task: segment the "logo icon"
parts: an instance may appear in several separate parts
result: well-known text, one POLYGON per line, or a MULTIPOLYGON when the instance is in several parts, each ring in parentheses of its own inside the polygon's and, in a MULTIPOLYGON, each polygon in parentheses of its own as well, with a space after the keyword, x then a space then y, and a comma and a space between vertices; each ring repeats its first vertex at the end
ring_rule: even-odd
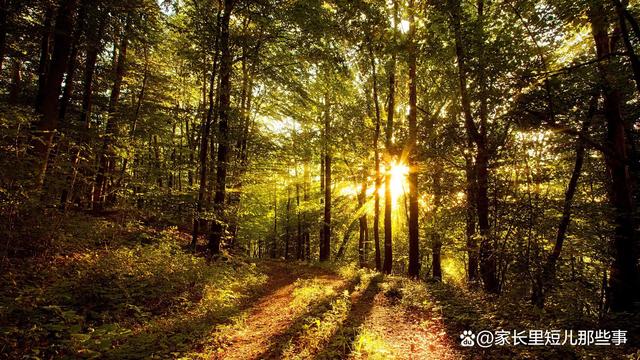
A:
POLYGON ((476 337, 471 330, 464 330, 462 334, 460 335, 461 341, 461 346, 466 347, 473 347, 475 344, 475 337, 476 337))

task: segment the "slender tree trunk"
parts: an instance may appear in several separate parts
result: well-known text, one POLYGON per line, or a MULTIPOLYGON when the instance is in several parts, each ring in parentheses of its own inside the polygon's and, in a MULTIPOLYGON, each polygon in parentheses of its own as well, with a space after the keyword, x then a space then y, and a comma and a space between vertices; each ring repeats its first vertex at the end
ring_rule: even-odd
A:
POLYGON ((63 91, 59 107, 59 117, 60 121, 64 121, 65 114, 73 92, 75 74, 77 67, 77 60, 80 43, 80 39, 84 31, 86 20, 86 5, 81 5, 78 14, 78 24, 73 32, 71 50, 70 48, 69 60, 66 73, 64 90, 63 91))
POLYGON ((277 212, 278 208, 277 187, 275 184, 273 194, 274 192, 274 211, 273 234, 273 239, 270 253, 270 257, 272 258, 276 258, 277 254, 278 227, 277 224, 278 220, 278 216, 277 212))
MULTIPOLYGON (((311 251, 310 242, 310 235, 309 222, 308 224, 306 213, 303 213, 302 217, 303 225, 303 235, 304 257, 305 260, 310 260, 311 256, 310 251, 311 251)), ((309 189, 310 177, 309 164, 308 160, 304 162, 303 171, 303 200, 306 205, 309 200, 309 189)))
POLYGON ((381 117, 377 89, 377 81, 376 64, 372 46, 370 42, 369 47, 369 52, 372 70, 372 93, 376 119, 374 137, 374 156, 375 176, 374 199, 374 210, 373 227, 375 258, 375 267, 377 271, 382 271, 382 266, 380 244, 379 224, 380 214, 380 194, 379 194, 382 184, 382 175, 380 171, 380 158, 379 141, 381 126, 381 117))
POLYGON ((89 127, 92 107, 93 93, 93 79, 96 67, 97 58, 101 48, 99 36, 104 30, 105 24, 105 20, 100 20, 100 23, 98 27, 98 33, 90 32, 88 34, 87 47, 87 53, 85 63, 83 96, 80 117, 80 122, 87 128, 89 127))
POLYGON ((466 236, 468 256, 468 280, 470 285, 473 286, 479 278, 478 270, 479 260, 478 247, 475 232, 476 204, 476 174, 475 165, 470 154, 473 149, 477 130, 476 131, 471 111, 471 105, 467 89, 467 80, 468 68, 466 64, 463 41, 462 37, 460 0, 452 0, 451 20, 454 33, 460 95, 467 140, 467 149, 469 152, 466 159, 466 198, 467 202, 466 209, 466 236))
MULTIPOLYGON (((554 286, 556 274, 556 265, 561 253, 562 248, 571 219, 571 213, 573 200, 581 173, 584 159, 585 151, 584 137, 578 136, 576 142, 575 161, 572 173, 565 194, 562 216, 559 224, 553 249, 549 255, 543 268, 541 276, 536 278, 533 285, 531 298, 532 304, 543 309, 547 292, 554 286)), ((596 111, 598 97, 593 95, 587 117, 582 125, 581 134, 586 135, 591 122, 596 111)))
MULTIPOLYGON (((478 254, 478 246, 475 231, 476 220, 475 201, 475 174, 473 161, 470 155, 465 155, 465 167, 466 181, 465 190, 466 200, 465 219, 466 223, 465 230, 468 261, 467 267, 468 269, 468 283, 470 287, 475 287, 479 279, 478 268, 479 263, 478 254)), ((470 139, 467 143, 467 149, 473 149, 473 143, 470 139)))
POLYGON ((208 246, 212 255, 217 255, 220 251, 220 246, 224 235, 226 224, 225 207, 226 185, 228 165, 229 135, 229 128, 231 85, 231 76, 233 68, 233 62, 230 44, 229 23, 235 0, 224 0, 224 7, 221 22, 220 45, 221 55, 220 78, 219 107, 219 126, 218 131, 219 141, 217 157, 216 180, 216 186, 213 204, 216 217, 213 222, 209 236, 209 242, 208 246))
MULTIPOLYGON (((145 47, 144 52, 144 68, 140 91, 137 98, 130 131, 129 134, 129 138, 131 142, 135 141, 136 130, 138 121, 139 121, 140 113, 145 97, 148 82, 149 72, 149 68, 148 51, 145 47)), ((128 156, 123 161, 121 172, 121 175, 118 181, 118 187, 122 183, 125 177, 129 160, 128 156)), ((136 156, 134 153, 133 155, 134 159, 136 156)), ((174 126, 174 133, 175 131, 175 124, 174 126)), ((182 148, 182 145, 179 146, 182 148)), ((175 154, 175 148, 174 151, 175 154)))
POLYGON ((598 61, 598 69, 604 97, 604 113, 607 129, 607 146, 612 154, 605 154, 605 161, 610 177, 610 202, 615 212, 614 217, 615 229, 612 244, 613 261, 611 265, 608 297, 610 309, 617 312, 622 311, 633 311, 636 302, 640 297, 640 291, 636 251, 637 241, 633 221, 634 206, 632 196, 632 181, 629 167, 628 144, 624 121, 620 111, 620 94, 614 83, 615 64, 610 61, 611 45, 609 38, 607 18, 603 3, 595 0, 590 7, 589 15, 598 61))
MULTIPOLYGON (((392 207, 390 163, 393 153, 392 146, 393 128, 393 124, 395 109, 395 91, 396 81, 395 77, 396 67, 396 52, 392 51, 391 60, 389 66, 389 98, 387 114, 385 149, 386 164, 385 181, 384 225, 384 253, 383 272, 387 274, 391 274, 393 261, 392 234, 392 207)), ((393 38, 394 44, 397 40, 397 26, 399 26, 398 15, 398 8, 397 1, 393 0, 393 17, 394 21, 393 38)))
POLYGON ((8 11, 7 6, 8 8, 7 0, 0 0, 0 73, 2 72, 3 64, 6 51, 6 38, 8 27, 8 11))
MULTIPOLYGON (((196 204, 196 211, 193 222, 191 248, 196 251, 198 238, 200 230, 200 225, 202 221, 201 217, 205 199, 205 195, 207 187, 207 166, 209 138, 215 105, 214 98, 214 93, 218 58, 219 54, 218 49, 218 44, 219 34, 216 33, 213 64, 211 70, 211 74, 209 78, 208 107, 207 113, 201 125, 200 150, 199 157, 200 172, 199 177, 199 187, 198 196, 196 204)), ((219 10, 216 18, 219 25, 220 12, 219 10)), ((219 32, 219 27, 217 24, 217 32, 219 32)))
POLYGON ((128 43, 129 20, 127 20, 124 33, 122 37, 115 70, 115 77, 109 100, 106 129, 95 182, 95 188, 93 196, 94 205, 93 206, 94 210, 99 211, 103 209, 108 196, 110 181, 115 167, 116 155, 114 147, 114 143, 118 135, 118 119, 117 114, 123 78, 126 70, 126 58, 128 43))
POLYGON ((289 250, 291 237, 290 224, 291 197, 291 191, 290 186, 287 186, 287 201, 286 206, 285 229, 285 248, 284 257, 287 261, 289 257, 289 250))
MULTIPOLYGON (((46 6, 45 11, 42 32, 38 70, 38 85, 35 104, 36 113, 42 113, 42 104, 45 94, 47 81, 47 77, 49 74, 49 70, 51 54, 51 40, 55 30, 53 29, 54 23, 55 9, 53 4, 49 3, 46 6)), ((71 25, 67 31, 71 31, 71 25)), ((63 2, 61 5, 65 5, 63 2)))
POLYGON ((358 199, 359 211, 362 211, 362 214, 359 218, 359 239, 358 244, 359 266, 362 268, 366 267, 367 261, 366 257, 367 253, 366 248, 368 240, 368 228, 366 212, 363 209, 366 203, 366 190, 367 186, 366 181, 366 176, 364 173, 363 177, 360 191, 358 195, 358 199))
POLYGON ((9 93, 9 103, 16 104, 19 102, 21 91, 22 93, 22 62, 18 57, 11 59, 11 83, 9 93))
POLYGON ((480 52, 478 60, 478 74, 479 100, 480 104, 479 109, 480 125, 476 140, 477 153, 476 160, 476 179, 477 183, 476 192, 476 207, 478 218, 478 226, 481 240, 480 245, 480 273, 483 280, 485 291, 492 293, 499 293, 500 289, 497 273, 497 256, 490 228, 489 213, 488 182, 488 168, 489 158, 487 132, 487 93, 486 86, 484 44, 485 40, 484 29, 484 0, 478 0, 477 5, 478 11, 480 42, 480 52))
POLYGON ((296 181, 295 185, 296 199, 296 218, 297 222, 296 245, 296 260, 301 260, 303 257, 303 244, 302 221, 300 209, 300 183, 298 179, 298 165, 296 161, 295 168, 295 175, 296 181))
POLYGON ((625 17, 626 6, 622 4, 620 0, 613 0, 615 6, 622 38, 625 46, 626 54, 630 62, 636 86, 637 91, 640 92, 640 61, 636 54, 630 38, 629 33, 627 26, 627 21, 625 17))
POLYGON ((322 231, 323 235, 321 240, 319 258, 320 261, 327 261, 330 259, 331 247, 331 193, 332 181, 331 177, 332 173, 332 164, 330 128, 330 101, 327 93, 325 99, 324 128, 324 148, 325 146, 324 157, 324 215, 322 231))
POLYGON ((242 86, 240 106, 240 132, 236 143, 237 165, 235 191, 231 194, 228 202, 230 209, 234 212, 230 220, 230 231, 231 237, 229 246, 233 247, 236 242, 236 237, 239 223, 238 218, 240 210, 244 175, 247 169, 248 163, 248 141, 251 124, 251 108, 253 93, 253 78, 252 71, 247 58, 248 54, 243 51, 242 70, 242 86))
MULTIPOLYGON (((473 189, 476 213, 478 218, 478 227, 480 239, 479 257, 480 277, 482 278, 485 291, 492 293, 498 293, 500 289, 497 274, 497 261, 494 246, 490 232, 488 189, 488 166, 489 156, 487 144, 486 124, 487 120, 487 108, 484 69, 483 49, 480 53, 478 71, 480 99, 479 113, 480 121, 480 128, 476 127, 471 110, 471 103, 467 88, 467 77, 469 70, 466 61, 461 28, 461 10, 459 0, 454 0, 452 8, 451 16, 454 33, 462 108, 464 115, 465 127, 468 139, 473 141, 476 147, 476 154, 474 170, 475 185, 473 189)), ((480 31, 482 42, 484 41, 483 28, 483 0, 478 0, 478 17, 480 21, 480 31)), ((473 272, 470 267, 470 277, 473 272)), ((470 263, 473 257, 469 256, 470 263)), ((480 44, 481 49, 485 46, 480 44)))
POLYGON ((441 253, 442 245, 442 236, 439 229, 438 223, 442 197, 442 179, 443 165, 437 161, 434 165, 433 178, 433 209, 431 213, 432 230, 431 237, 432 265, 432 277, 434 281, 442 281, 441 253))
POLYGON ((415 278, 419 277, 420 269, 419 232, 418 217, 419 219, 417 157, 416 150, 417 124, 417 102, 416 55, 414 12, 414 1, 410 0, 409 5, 410 16, 409 19, 410 27, 409 34, 410 38, 409 49, 409 119, 408 117, 409 137, 407 147, 409 165, 409 221, 408 225, 409 229, 409 260, 408 275, 415 278))
POLYGON ((45 78, 40 105, 42 115, 40 119, 36 124, 36 128, 34 148, 37 154, 39 154, 42 162, 38 178, 38 184, 40 188, 44 184, 50 152, 52 146, 54 134, 58 127, 58 114, 57 110, 62 82, 69 58, 69 54, 71 46, 71 34, 73 30, 74 22, 74 16, 77 5, 77 0, 61 0, 54 29, 54 45, 51 62, 45 78))

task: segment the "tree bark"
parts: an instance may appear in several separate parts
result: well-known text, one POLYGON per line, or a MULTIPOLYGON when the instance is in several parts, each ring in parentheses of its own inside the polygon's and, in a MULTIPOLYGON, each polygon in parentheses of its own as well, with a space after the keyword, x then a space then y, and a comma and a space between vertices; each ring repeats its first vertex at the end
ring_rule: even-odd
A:
MULTIPOLYGON (((470 154, 465 154, 465 169, 466 179, 465 192, 466 198, 465 221, 465 232, 468 261, 467 268, 468 276, 467 280, 470 287, 475 287, 479 279, 478 268, 479 264, 478 253, 478 246, 475 233, 476 231, 475 192, 475 174, 473 161, 470 154)), ((467 150, 473 149, 473 141, 468 138, 467 145, 467 150)))
MULTIPOLYGON (((45 95, 47 80, 49 73, 49 69, 51 57, 51 39, 54 32, 53 28, 54 24, 55 8, 53 4, 47 3, 45 9, 41 40, 39 64, 38 65, 38 85, 35 104, 36 113, 42 113, 42 103, 45 95)), ((69 28, 68 31, 72 31, 69 28)))
POLYGON ((625 16, 625 12, 627 12, 626 6, 622 4, 621 0, 613 0, 615 6, 622 38, 625 46, 627 56, 630 62, 637 90, 640 94, 640 61, 635 53, 635 51, 630 39, 629 32, 627 26, 627 20, 625 16))
POLYGON ((87 128, 89 127, 92 108, 93 94, 93 79, 96 67, 98 54, 101 50, 100 35, 104 30, 105 24, 105 20, 99 20, 98 31, 97 33, 93 32, 88 32, 87 47, 87 51, 85 63, 83 96, 80 117, 80 122, 87 128))
MULTIPOLYGON (((483 49, 479 56, 478 77, 480 102, 479 107, 480 127, 476 127, 471 109, 471 102, 467 87, 467 77, 469 70, 467 65, 463 42, 461 24, 461 9, 459 0, 453 0, 451 16, 454 33, 460 92, 466 132, 469 144, 472 140, 477 149, 476 153, 474 171, 474 200, 480 238, 480 244, 478 260, 480 269, 480 277, 482 278, 485 291, 492 293, 498 293, 500 289, 497 274, 497 261, 494 247, 490 232, 488 189, 488 166, 489 156, 486 131, 487 115, 487 108, 484 69, 483 49)), ((483 11, 484 1, 478 0, 478 16, 480 23, 481 42, 484 42, 483 25, 483 11)), ((469 251, 474 251, 471 245, 469 247, 469 251)), ((474 257, 469 256, 470 263, 474 257)), ((473 272, 470 267, 470 277, 473 272)), ((482 50, 484 45, 480 44, 482 50)), ((472 240, 469 245, 473 244, 472 240)))
POLYGON ((409 43, 409 54, 408 58, 409 72, 409 114, 408 119, 409 135, 407 147, 409 172, 408 176, 409 188, 409 258, 408 275, 415 278, 419 277, 420 269, 419 234, 418 217, 419 219, 417 158, 416 149, 417 125, 417 102, 416 55, 414 12, 414 1, 410 0, 409 5, 410 14, 409 19, 410 28, 409 33, 410 38, 409 43))
POLYGON ((608 300, 610 309, 615 312, 628 311, 633 311, 636 302, 640 297, 638 273, 635 231, 633 221, 634 206, 632 196, 632 180, 629 167, 628 145, 630 140, 626 137, 625 124, 620 111, 620 94, 614 83, 615 64, 611 62, 611 45, 608 32, 607 16, 601 0, 590 3, 589 15, 596 51, 600 81, 604 97, 604 115, 606 122, 606 131, 607 147, 611 150, 611 154, 605 154, 605 161, 610 177, 610 188, 609 195, 611 204, 615 212, 614 217, 615 228, 612 244, 613 261, 611 265, 609 285, 608 300))
MULTIPOLYGON (((561 253, 562 248, 571 219, 571 213, 573 200, 581 173, 584 160, 585 150, 585 144, 582 137, 578 137, 576 146, 574 167, 565 194, 561 219, 559 224, 553 249, 549 255, 543 268, 541 276, 534 279, 531 299, 533 305, 543 309, 547 293, 554 284, 556 275, 556 265, 561 253)), ((587 116, 582 125, 581 133, 586 134, 596 111, 598 96, 593 96, 587 116)))
POLYGON ((432 277, 434 281, 442 281, 441 253, 442 245, 442 237, 438 225, 438 213, 441 207, 442 193, 442 175, 443 167, 441 163, 436 162, 434 166, 433 177, 433 202, 434 206, 431 215, 432 227, 431 240, 432 262, 432 277))
POLYGON ((118 135, 118 128, 117 113, 122 83, 126 68, 128 40, 129 20, 127 20, 119 48, 115 70, 115 77, 109 100, 106 128, 95 183, 93 198, 93 209, 100 212, 104 207, 109 190, 109 182, 115 169, 116 154, 114 147, 114 143, 118 135))
POLYGON ((8 27, 8 3, 7 5, 8 0, 0 0, 0 73, 2 72, 3 64, 6 51, 6 38, 8 27))
MULTIPOLYGON (((219 53, 218 48, 219 40, 219 27, 217 24, 217 30, 214 48, 214 57, 209 80, 209 89, 207 101, 209 105, 206 116, 201 125, 200 150, 199 155, 199 163, 200 167, 198 196, 196 204, 196 211, 193 222, 191 248, 196 251, 198 238, 200 230, 200 225, 202 221, 201 217, 205 199, 205 195, 207 187, 207 166, 209 138, 215 105, 214 93, 217 67, 219 53)), ((218 25, 220 22, 220 10, 216 17, 218 25)))
POLYGON ((369 43, 369 50, 372 72, 372 93, 375 112, 375 119, 374 144, 373 142, 374 152, 375 180, 374 195, 374 210, 373 227, 375 259, 375 267, 377 271, 382 271, 382 266, 380 244, 379 224, 380 214, 380 190, 382 186, 382 175, 380 171, 380 158, 379 141, 381 126, 381 117, 377 89, 377 76, 375 59, 371 43, 369 43))
MULTIPOLYGON (((396 52, 393 48, 389 68, 389 98, 387 114, 385 149, 386 164, 385 181, 384 225, 384 253, 383 272, 387 274, 391 274, 393 261, 392 234, 392 205, 390 180, 391 182, 390 168, 389 164, 392 158, 392 148, 393 122, 395 110, 395 90, 396 52)), ((397 40, 398 12, 398 8, 397 1, 393 0, 393 18, 394 22, 393 37, 393 43, 395 44, 397 40)))
POLYGON ((324 213, 322 231, 322 237, 320 245, 319 261, 327 261, 330 259, 331 245, 331 191, 332 181, 331 177, 332 173, 332 165, 330 126, 330 102, 328 94, 325 94, 324 132, 324 145, 325 149, 324 154, 324 213))
POLYGON ((218 115, 219 123, 218 132, 219 140, 217 156, 216 181, 216 186, 213 204, 216 217, 213 222, 209 236, 209 241, 208 246, 212 255, 216 255, 220 253, 220 247, 224 234, 226 226, 225 205, 227 169, 228 168, 229 132, 229 128, 231 85, 231 76, 233 69, 233 62, 230 44, 229 23, 235 0, 224 0, 223 14, 221 19, 220 46, 221 55, 220 78, 219 105, 218 115))
MULTIPOLYGON (((54 134, 58 127, 58 114, 57 110, 62 82, 69 58, 69 54, 71 46, 71 34, 73 30, 74 22, 74 16, 76 9, 78 0, 61 0, 58 10, 54 31, 54 45, 51 62, 44 78, 43 90, 40 104, 40 108, 42 115, 40 119, 36 124, 36 128, 34 148, 36 152, 40 157, 42 162, 38 178, 38 186, 41 187, 45 179, 54 134)), ((43 45, 47 42, 43 40, 43 45)))
POLYGON ((367 261, 367 254, 368 232, 367 216, 365 211, 363 209, 366 203, 366 190, 367 186, 366 182, 366 178, 364 175, 363 178, 360 191, 358 195, 358 199, 359 211, 362 211, 362 214, 359 218, 359 233, 358 250, 359 266, 362 268, 366 267, 367 261))
POLYGON ((77 67, 77 60, 80 43, 80 39, 84 31, 86 20, 86 4, 82 4, 78 13, 78 23, 73 33, 71 46, 65 80, 65 85, 59 107, 59 117, 60 121, 64 121, 68 105, 71 99, 73 92, 75 74, 77 67))
POLYGON ((22 61, 16 57, 11 60, 11 83, 9 91, 9 103, 16 104, 19 102, 20 95, 22 91, 22 61))

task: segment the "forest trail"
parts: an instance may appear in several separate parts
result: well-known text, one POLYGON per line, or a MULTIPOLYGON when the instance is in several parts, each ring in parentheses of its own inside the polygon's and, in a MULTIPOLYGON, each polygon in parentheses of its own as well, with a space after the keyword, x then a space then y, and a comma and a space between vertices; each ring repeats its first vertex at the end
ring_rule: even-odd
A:
POLYGON ((385 293, 381 286, 382 276, 376 275, 366 280, 347 279, 330 271, 315 267, 303 266, 293 268, 276 262, 267 264, 269 280, 265 287, 266 293, 249 308, 244 319, 222 334, 224 345, 213 358, 220 359, 433 359, 457 359, 455 345, 445 332, 441 318, 417 309, 410 310, 398 304, 392 295, 385 293))

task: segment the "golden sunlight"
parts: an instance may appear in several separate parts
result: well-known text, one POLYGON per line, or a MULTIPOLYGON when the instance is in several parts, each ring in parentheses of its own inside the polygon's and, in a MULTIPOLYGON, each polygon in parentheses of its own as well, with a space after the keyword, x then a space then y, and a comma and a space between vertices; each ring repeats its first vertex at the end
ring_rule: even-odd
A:
POLYGON ((407 165, 403 163, 399 163, 395 161, 393 161, 389 169, 389 172, 391 176, 390 182, 390 186, 392 198, 392 203, 394 207, 397 205, 397 201, 401 196, 405 194, 405 190, 408 190, 408 186, 406 183, 406 177, 409 173, 409 169, 407 165))

